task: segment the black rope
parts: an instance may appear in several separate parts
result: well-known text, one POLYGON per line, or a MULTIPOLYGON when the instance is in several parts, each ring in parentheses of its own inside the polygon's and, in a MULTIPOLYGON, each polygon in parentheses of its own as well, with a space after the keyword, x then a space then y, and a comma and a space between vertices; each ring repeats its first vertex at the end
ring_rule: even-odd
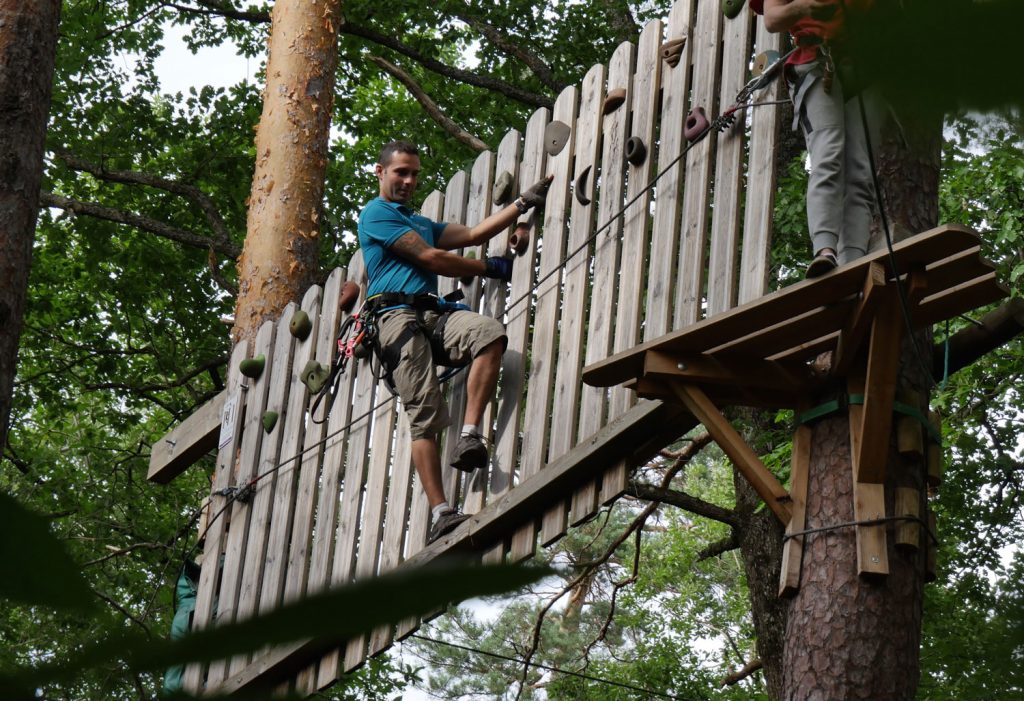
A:
MULTIPOLYGON (((691 149, 703 141, 706 136, 713 131, 722 131, 730 126, 735 118, 735 113, 747 109, 759 106, 763 103, 748 102, 754 91, 762 89, 775 79, 779 73, 772 72, 772 68, 784 62, 793 53, 792 49, 766 69, 764 74, 743 88, 739 94, 740 100, 708 123, 707 127, 691 140, 683 150, 660 171, 637 193, 591 235, 575 249, 569 253, 550 271, 541 277, 522 295, 506 307, 505 313, 533 295, 542 283, 565 267, 570 260, 588 247, 602 233, 626 213, 629 208, 644 195, 653 189, 655 185, 665 174, 679 163, 691 149)), ((777 104, 784 101, 770 101, 763 104, 777 104)))
POLYGON ((429 642, 446 646, 465 651, 519 664, 523 664, 561 674, 641 693, 646 695, 682 701, 690 701, 684 697, 674 695, 628 684, 551 666, 462 645, 414 633, 410 637, 429 642))
POLYGON ((784 534, 783 541, 799 537, 846 528, 860 526, 876 526, 894 522, 901 522, 908 521, 918 523, 925 531, 934 545, 938 545, 939 541, 936 535, 930 528, 928 523, 917 515, 907 515, 852 521, 806 529, 798 532, 784 534))

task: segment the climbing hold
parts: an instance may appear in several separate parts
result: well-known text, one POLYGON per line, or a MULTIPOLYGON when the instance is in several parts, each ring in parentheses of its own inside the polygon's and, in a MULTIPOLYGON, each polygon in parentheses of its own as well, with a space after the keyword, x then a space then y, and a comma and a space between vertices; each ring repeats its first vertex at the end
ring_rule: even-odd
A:
POLYGON ((555 156, 560 153, 568 141, 571 131, 570 127, 566 123, 556 120, 551 122, 546 126, 544 139, 545 143, 545 150, 549 156, 555 156))
POLYGON ((768 50, 757 55, 754 59, 751 74, 753 78, 760 77, 768 67, 772 65, 781 58, 778 51, 768 50))
POLYGON ((666 41, 661 48, 660 55, 670 66, 675 67, 678 63, 681 57, 686 41, 686 36, 666 41))
POLYGON ((244 359, 239 364, 239 370, 243 375, 252 379, 258 379, 263 372, 265 365, 265 356, 261 354, 253 358, 244 359))
POLYGON ((628 139, 625 146, 625 156, 627 161, 633 165, 638 166, 642 164, 646 158, 647 152, 646 146, 641 138, 637 136, 633 136, 628 139))
POLYGON ((624 103, 626 98, 626 88, 617 88, 615 89, 609 90, 603 104, 603 114, 608 115, 624 103))
POLYGON ((736 18, 742 10, 746 0, 723 0, 722 5, 722 10, 726 17, 730 19, 736 18))
POLYGON ((702 136, 710 128, 710 124, 707 118, 703 107, 696 107, 690 111, 686 118, 685 124, 684 135, 687 141, 693 141, 702 136))
POLYGON ((360 287, 356 282, 349 280, 343 284, 339 297, 339 307, 342 312, 349 313, 353 309, 360 293, 360 287))
POLYGON ((501 206, 507 205, 511 200, 512 191, 514 182, 514 176, 508 171, 502 171, 498 176, 492 189, 492 201, 494 205, 501 206))
POLYGON ((272 411, 266 411, 262 417, 262 424, 265 432, 270 433, 277 423, 279 416, 278 412, 272 411))
POLYGON ((581 205, 585 206, 590 204, 591 200, 586 194, 588 176, 591 170, 592 166, 588 165, 580 174, 574 184, 574 195, 576 199, 581 205))
POLYGON ((317 394, 322 390, 328 379, 331 371, 323 364, 311 358, 306 364, 300 374, 300 380, 308 389, 313 394, 317 394))
MULTIPOLYGON (((472 275, 465 275, 460 277, 460 281, 463 286, 468 286, 472 284, 476 277, 472 275)), ((469 250, 464 253, 463 257, 469 259, 476 260, 476 252, 473 250, 469 250)))
POLYGON ((300 340, 305 340, 309 335, 312 329, 312 322, 308 314, 303 310, 298 310, 293 316, 289 325, 289 330, 292 335, 300 340))
POLYGON ((514 251, 517 256, 521 256, 525 254, 528 248, 530 240, 530 227, 529 222, 519 222, 509 237, 508 242, 508 246, 510 250, 514 251))

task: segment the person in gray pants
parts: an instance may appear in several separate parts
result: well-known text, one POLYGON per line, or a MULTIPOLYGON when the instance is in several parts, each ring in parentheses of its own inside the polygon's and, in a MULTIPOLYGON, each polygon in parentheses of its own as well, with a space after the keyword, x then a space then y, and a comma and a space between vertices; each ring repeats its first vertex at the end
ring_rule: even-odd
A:
POLYGON ((849 66, 837 61, 834 50, 840 44, 847 5, 864 10, 870 3, 863 0, 764 0, 763 9, 766 29, 771 32, 789 31, 798 47, 787 61, 786 76, 794 106, 794 129, 799 125, 805 138, 810 164, 806 202, 808 225, 814 256, 806 271, 806 278, 817 277, 867 254, 871 221, 875 204, 868 146, 869 135, 865 133, 862 106, 869 124, 877 125, 882 106, 878 95, 872 90, 857 90, 846 77, 852 75, 849 66))

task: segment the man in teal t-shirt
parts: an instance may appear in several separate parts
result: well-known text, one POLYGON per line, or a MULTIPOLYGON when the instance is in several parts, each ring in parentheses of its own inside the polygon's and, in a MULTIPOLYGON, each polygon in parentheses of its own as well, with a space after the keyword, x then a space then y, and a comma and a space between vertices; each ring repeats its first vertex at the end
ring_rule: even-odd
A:
POLYGON ((466 310, 446 312, 437 305, 437 275, 452 277, 481 276, 504 281, 511 280, 512 260, 496 257, 480 260, 452 254, 453 249, 481 244, 506 230, 522 215, 543 202, 552 178, 545 178, 523 193, 516 201, 471 228, 458 223, 436 223, 408 208, 420 171, 419 151, 412 143, 394 140, 383 148, 374 170, 379 182, 379 196, 370 201, 360 213, 358 235, 368 276, 367 297, 377 321, 378 339, 388 371, 409 418, 413 463, 432 509, 432 525, 428 543, 448 533, 467 518, 448 503, 443 490, 437 434, 451 423, 434 368, 439 353, 446 364, 458 366, 469 364, 465 417, 459 442, 455 448, 452 466, 467 472, 487 465, 488 452, 479 429, 485 407, 494 395, 506 340, 503 326, 494 319, 466 310))

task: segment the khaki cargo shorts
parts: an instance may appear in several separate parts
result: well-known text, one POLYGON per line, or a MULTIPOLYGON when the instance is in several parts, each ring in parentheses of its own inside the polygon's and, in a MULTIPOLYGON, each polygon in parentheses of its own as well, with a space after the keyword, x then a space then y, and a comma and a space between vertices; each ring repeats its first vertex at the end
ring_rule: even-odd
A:
MULTIPOLYGON (((413 309, 401 308, 385 312, 378 321, 380 343, 386 357, 398 357, 397 366, 393 368, 392 379, 409 419, 411 440, 433 437, 452 423, 437 376, 431 346, 427 335, 418 329, 417 316, 413 309), (404 331, 411 325, 417 329, 415 333, 404 331)), ((507 341, 503 325, 494 318, 463 310, 450 313, 443 329, 443 345, 454 365, 469 364, 485 347, 498 340, 507 341)), ((423 321, 432 333, 440 316, 432 312, 422 312, 423 321)))

